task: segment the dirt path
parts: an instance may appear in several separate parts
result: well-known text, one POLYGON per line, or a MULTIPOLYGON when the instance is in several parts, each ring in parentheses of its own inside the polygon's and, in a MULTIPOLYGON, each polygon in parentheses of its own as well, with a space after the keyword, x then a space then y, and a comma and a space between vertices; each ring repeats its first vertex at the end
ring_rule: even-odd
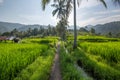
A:
POLYGON ((60 67, 59 56, 60 46, 60 42, 58 42, 57 47, 57 51, 55 55, 54 62, 54 64, 53 64, 51 73, 50 78, 49 80, 62 80, 61 76, 60 67))

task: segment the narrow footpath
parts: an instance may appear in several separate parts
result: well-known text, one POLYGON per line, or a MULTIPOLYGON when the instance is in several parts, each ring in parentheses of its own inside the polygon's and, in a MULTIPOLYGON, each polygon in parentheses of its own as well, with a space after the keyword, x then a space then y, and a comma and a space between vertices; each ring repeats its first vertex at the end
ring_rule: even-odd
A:
POLYGON ((60 42, 58 42, 57 47, 56 54, 55 55, 54 62, 52 68, 51 74, 50 75, 50 79, 48 80, 62 80, 60 68, 59 56, 60 46, 60 42))

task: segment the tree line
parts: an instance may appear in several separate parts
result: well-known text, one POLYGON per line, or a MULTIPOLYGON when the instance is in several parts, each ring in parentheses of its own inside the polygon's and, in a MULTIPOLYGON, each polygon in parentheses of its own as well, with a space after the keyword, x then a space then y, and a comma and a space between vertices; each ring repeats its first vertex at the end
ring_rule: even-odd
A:
POLYGON ((53 27, 49 25, 47 26, 48 28, 41 27, 39 28, 33 28, 35 29, 29 28, 28 30, 24 31, 20 31, 17 29, 16 28, 9 32, 5 32, 0 34, 2 36, 14 36, 22 38, 34 36, 42 37, 49 36, 56 36, 60 33, 58 33, 56 27, 53 27))

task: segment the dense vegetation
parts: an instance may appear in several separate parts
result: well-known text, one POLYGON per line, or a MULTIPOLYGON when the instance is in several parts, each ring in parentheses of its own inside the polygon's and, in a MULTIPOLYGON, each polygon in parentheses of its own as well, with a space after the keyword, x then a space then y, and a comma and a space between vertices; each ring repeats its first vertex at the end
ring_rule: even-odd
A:
POLYGON ((72 56, 67 52, 66 51, 67 49, 62 46, 61 48, 60 57, 60 63, 61 67, 60 65, 61 69, 62 79, 65 80, 91 80, 93 79, 88 76, 84 75, 82 71, 78 69, 80 68, 78 67, 77 66, 74 61, 74 57, 72 56))
POLYGON ((52 62, 53 64, 54 51, 55 51, 54 47, 55 41, 56 43, 57 38, 49 39, 51 38, 46 38, 42 39, 25 39, 20 42, 22 43, 17 44, 9 42, 3 43, 5 42, 1 42, 0 45, 1 46, 0 49, 0 80, 13 80, 14 78, 16 79, 14 80, 18 80, 20 79, 25 80, 31 77, 33 77, 30 79, 34 80, 33 79, 37 80, 39 79, 44 80, 42 79, 47 80, 49 75, 48 73, 50 73, 52 62), (16 78, 14 77, 18 77, 16 78))
MULTIPOLYGON (((11 31, 2 33, 1 36, 14 36, 22 38, 34 36, 42 37, 49 36, 56 36, 57 35, 56 28, 49 25, 48 24, 47 28, 46 28, 39 26, 39 28, 31 28, 31 27, 26 30, 22 31, 21 32, 18 28, 17 30, 16 28, 11 31)), ((29 26, 28 25, 28 27, 29 27, 29 26)))
MULTIPOLYGON (((90 31, 88 31, 82 28, 78 34, 87 35, 91 35, 95 37, 88 36, 83 38, 84 37, 80 37, 77 36, 76 19, 76 1, 77 1, 78 5, 81 3, 81 0, 59 0, 53 0, 53 5, 51 6, 55 8, 52 13, 54 17, 56 14, 58 19, 59 17, 59 22, 57 23, 56 28, 49 25, 47 29, 41 27, 40 26, 38 30, 38 24, 33 26, 37 26, 37 28, 30 28, 26 30, 25 29, 25 25, 23 30, 20 30, 20 26, 23 26, 20 24, 16 24, 14 25, 19 25, 18 31, 15 27, 10 33, 9 31, 4 33, 3 33, 5 29, 7 31, 3 24, 2 27, 4 27, 2 31, 3 31, 1 34, 0 32, 1 39, 0 46, 0 80, 47 80, 49 79, 50 71, 53 61, 55 50, 55 48, 56 42, 58 38, 54 38, 50 37, 44 38, 47 36, 58 36, 62 39, 60 40, 67 41, 62 44, 61 43, 60 58, 60 63, 62 78, 64 80, 93 80, 91 79, 100 80, 119 80, 120 78, 120 53, 119 55, 120 50, 118 47, 120 43, 120 39, 115 38, 97 37, 95 36, 97 35, 101 35, 105 29, 97 32, 97 28, 96 30, 92 27, 90 31), (66 34, 67 30, 66 28, 69 24, 68 20, 71 12, 72 12, 72 7, 74 10, 74 30, 71 30, 71 34, 67 33, 66 34), (22 38, 26 38, 27 36, 27 39, 25 39, 18 44, 15 44, 9 41, 5 42, 2 42, 3 37, 7 37, 12 36, 14 36, 22 38), (31 39, 31 38, 35 37, 41 38, 43 39, 31 39), (74 32, 74 36, 70 35, 74 32), (66 35, 67 37, 71 36, 71 37, 67 39, 66 35), (83 31, 83 33, 80 32, 83 31), (78 40, 77 37, 79 38, 78 40)), ((107 35, 105 34, 104 33, 104 37, 105 35, 109 37, 116 37, 120 36, 120 33, 115 33, 117 30, 115 29, 116 30, 110 29, 113 31, 107 31, 107 35), (114 32, 115 34, 113 36, 112 32, 114 32)), ((49 4, 51 0, 41 0, 42 7, 43 11, 48 3, 49 4)), ((107 1, 103 0, 97 0, 100 2, 107 8, 107 1)), ((110 0, 114 3, 120 4, 120 0, 110 0)), ((119 23, 116 23, 116 26, 119 27, 119 23)), ((107 25, 107 27, 110 26, 115 26, 113 25, 107 25)), ((11 26, 10 25, 9 22, 7 25, 11 26)), ((102 26, 100 25, 96 25, 100 27, 102 26)))
MULTIPOLYGON (((118 46, 120 46, 120 40, 117 38, 108 38, 100 36, 78 36, 78 48, 74 50, 72 45, 73 43, 73 37, 71 36, 69 36, 67 42, 64 42, 64 40, 61 44, 60 53, 60 64, 62 79, 65 80, 94 80, 92 79, 101 80, 119 80, 120 78, 120 53, 119 55, 120 50, 118 46)), ((50 76, 50 73, 53 62, 55 50, 55 45, 59 38, 50 36, 51 37, 39 38, 28 38, 24 39, 19 43, 13 43, 9 41, 5 42, 0 42, 0 66, 0 80, 48 80, 50 76)))
POLYGON ((120 51, 118 47, 120 44, 119 39, 115 38, 110 38, 94 36, 85 36, 87 37, 83 36, 84 37, 80 36, 79 35, 78 40, 79 44, 77 49, 73 50, 71 45, 69 45, 73 43, 71 42, 73 37, 69 37, 68 39, 69 39, 67 43, 65 43, 65 46, 68 51, 69 55, 73 57, 70 58, 79 66, 84 69, 84 71, 90 75, 92 77, 97 80, 119 80, 120 78, 120 55, 119 53, 120 51))

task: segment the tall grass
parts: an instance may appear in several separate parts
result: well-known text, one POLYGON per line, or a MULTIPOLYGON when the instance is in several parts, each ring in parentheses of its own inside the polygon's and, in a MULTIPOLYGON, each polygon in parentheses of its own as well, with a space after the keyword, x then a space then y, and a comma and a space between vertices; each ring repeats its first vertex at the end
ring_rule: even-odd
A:
POLYGON ((120 78, 120 71, 117 70, 112 67, 111 67, 108 65, 104 63, 100 62, 95 59, 94 60, 94 56, 90 57, 92 56, 89 56, 83 51, 79 48, 80 49, 76 49, 72 55, 73 57, 77 59, 78 62, 79 60, 79 63, 77 64, 81 65, 82 68, 85 68, 83 69, 96 80, 119 80, 120 78))
POLYGON ((96 55, 100 55, 101 57, 109 62, 119 63, 120 61, 120 50, 119 45, 120 47, 120 42, 110 42, 106 43, 81 43, 80 45, 82 49, 83 49, 88 53, 96 55))
POLYGON ((18 44, 8 43, 10 44, 6 43, 0 43, 0 80, 11 80, 15 77, 16 77, 19 72, 29 64, 31 64, 42 52, 43 51, 47 49, 48 47, 46 45, 32 44, 33 43, 29 44, 18 44))
POLYGON ((54 60, 53 56, 54 58, 54 49, 50 48, 50 49, 44 52, 43 51, 44 55, 39 56, 35 61, 26 68, 21 71, 19 75, 18 73, 18 76, 13 80, 48 80, 50 75, 51 67, 53 63, 53 58, 54 60))
POLYGON ((78 65, 74 64, 77 62, 74 62, 74 57, 70 55, 72 54, 69 53, 69 50, 67 54, 66 51, 63 47, 62 48, 61 46, 60 53, 60 63, 62 78, 64 80, 94 80, 88 76, 84 76, 81 71, 78 70, 76 66, 78 65))

